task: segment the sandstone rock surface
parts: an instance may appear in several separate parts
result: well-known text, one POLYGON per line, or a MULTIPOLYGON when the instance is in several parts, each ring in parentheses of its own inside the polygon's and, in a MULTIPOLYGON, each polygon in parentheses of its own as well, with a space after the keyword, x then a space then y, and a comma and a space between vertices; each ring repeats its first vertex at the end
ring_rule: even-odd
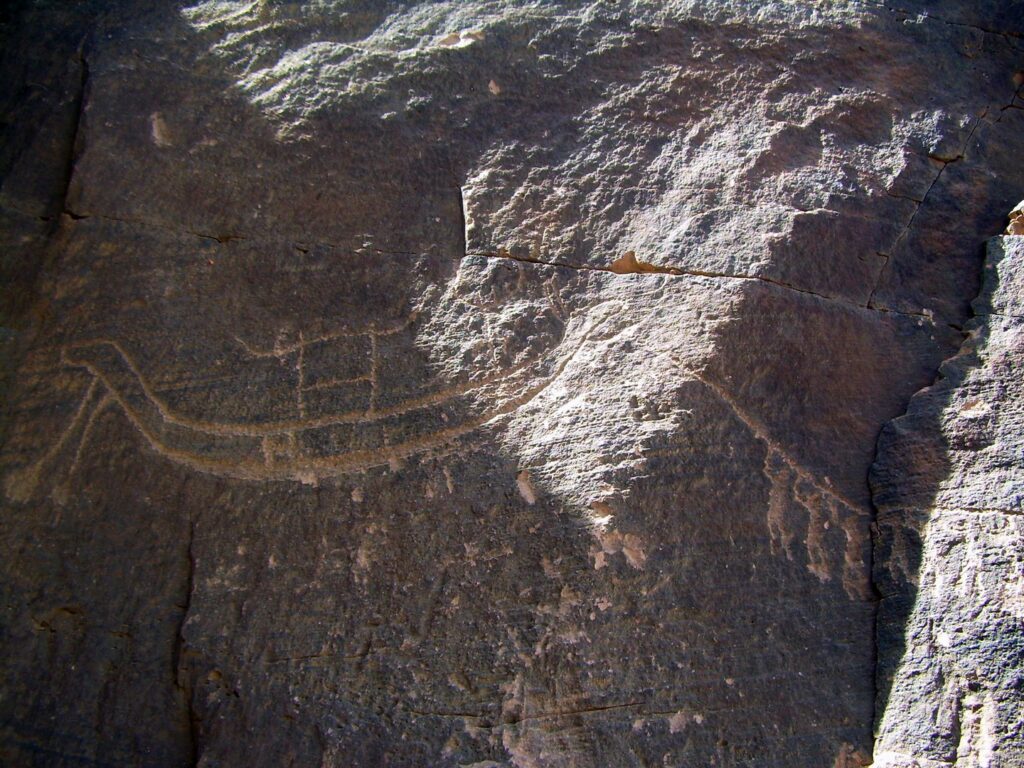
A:
POLYGON ((983 241, 1001 232, 1024 187, 1023 15, 1017 2, 378 2, 374 1, 15 4, 4 10, 0 171, 5 376, 0 533, 0 760, 12 765, 637 766, 862 766, 872 762, 876 713, 884 759, 1020 765, 1019 704, 1019 506, 1019 244, 998 239, 975 320, 983 241), (975 575, 951 593, 943 580, 960 568, 975 575), (966 671, 993 662, 989 678, 966 671))
POLYGON ((957 355, 943 364, 941 381, 914 396, 907 414, 886 426, 872 476, 876 491, 880 546, 876 578, 881 590, 880 633, 881 683, 889 698, 881 722, 876 764, 882 766, 1024 766, 1024 666, 1024 439, 1020 366, 1024 340, 1024 237, 1008 235, 989 242, 982 293, 974 303, 976 317, 966 326, 970 336, 957 355))

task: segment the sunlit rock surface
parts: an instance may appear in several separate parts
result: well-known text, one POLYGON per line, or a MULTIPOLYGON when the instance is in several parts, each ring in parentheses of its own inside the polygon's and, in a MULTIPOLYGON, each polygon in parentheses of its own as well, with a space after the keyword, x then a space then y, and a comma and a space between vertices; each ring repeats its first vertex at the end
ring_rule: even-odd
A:
MULTIPOLYGON (((876 720, 887 752, 968 765, 1017 765, 1009 681, 904 683, 928 611, 950 616, 946 649, 924 661, 931 676, 965 668, 960 642, 1013 671, 1012 589, 999 591, 987 562, 1012 571, 1015 516, 959 511, 1011 487, 1019 467, 1013 386, 980 417, 1006 455, 956 448, 937 415, 920 430, 919 471, 885 470, 887 439, 868 488, 879 432, 936 379, 940 364, 994 320, 971 319, 986 239, 1000 232, 1024 189, 1021 12, 1016 3, 451 2, 11 3, 2 13, 0 209, 4 275, 0 756, 9 765, 640 766, 865 766, 872 761, 876 720), (962 557, 986 577, 956 596, 935 582, 957 524, 977 546, 962 557), (919 547, 891 588, 883 582, 900 535, 919 547), (968 638, 959 627, 991 585, 991 610, 968 638), (922 742, 921 716, 940 723, 922 742), (872 524, 880 509, 872 577, 872 524)), ((1013 378, 1012 332, 1005 329, 1001 365, 969 375, 1013 378)), ((1011 245, 995 268, 1017 275, 1011 245)))
POLYGON ((1024 666, 1024 415, 1020 363, 1024 349, 1024 236, 1006 236, 989 242, 982 291, 974 305, 976 316, 966 327, 970 335, 958 354, 941 366, 942 379, 914 397, 906 415, 885 427, 874 472, 881 546, 876 567, 882 598, 880 617, 880 683, 889 693, 876 750, 877 764, 888 766, 1018 766, 1024 764, 1024 666))

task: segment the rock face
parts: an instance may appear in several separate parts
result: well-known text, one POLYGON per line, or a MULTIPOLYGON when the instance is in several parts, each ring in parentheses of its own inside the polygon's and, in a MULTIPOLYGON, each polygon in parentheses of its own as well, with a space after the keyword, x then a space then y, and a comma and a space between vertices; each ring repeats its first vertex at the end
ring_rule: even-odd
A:
POLYGON ((1022 13, 1017 3, 457 2, 206 3, 21 3, 4 10, 0 190, 4 260, 4 387, 0 758, 9 765, 638 766, 867 766, 875 750, 893 765, 1020 765, 1020 400, 1016 375, 1020 245, 999 239, 975 319, 983 241, 999 232, 1023 188, 1022 13))
POLYGON ((881 689, 890 693, 881 722, 876 764, 886 766, 1024 766, 1024 667, 1024 446, 1022 381, 1018 371, 1024 345, 1024 236, 997 238, 989 243, 982 294, 975 303, 976 318, 966 326, 970 336, 958 354, 943 365, 941 381, 914 396, 906 415, 890 423, 883 432, 872 477, 876 490, 880 547, 875 576, 882 594, 879 622, 881 689))

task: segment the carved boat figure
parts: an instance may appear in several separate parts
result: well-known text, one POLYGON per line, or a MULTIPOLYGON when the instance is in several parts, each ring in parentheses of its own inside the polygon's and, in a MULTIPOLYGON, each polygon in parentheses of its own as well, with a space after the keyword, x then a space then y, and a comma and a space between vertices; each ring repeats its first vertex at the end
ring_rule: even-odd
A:
MULTIPOLYGON (((6 484, 9 497, 25 499, 32 495, 45 468, 76 444, 69 474, 74 471, 98 413, 115 404, 157 454, 201 472, 241 479, 316 482, 320 479, 395 464, 415 455, 449 453, 460 439, 523 406, 544 391, 559 376, 601 321, 587 321, 573 333, 577 343, 545 349, 517 364, 458 383, 384 404, 379 403, 378 359, 382 342, 396 331, 372 331, 351 335, 369 338, 370 359, 366 375, 327 383, 350 390, 339 402, 360 403, 359 407, 310 415, 304 406, 302 377, 297 388, 298 409, 294 418, 253 422, 206 420, 190 416, 171 406, 153 387, 122 345, 110 339, 73 344, 62 351, 65 365, 85 371, 93 378, 66 429, 45 454, 36 461, 10 474, 6 484)), ((302 352, 323 337, 263 352, 242 344, 251 358, 297 354, 301 367, 302 352)))

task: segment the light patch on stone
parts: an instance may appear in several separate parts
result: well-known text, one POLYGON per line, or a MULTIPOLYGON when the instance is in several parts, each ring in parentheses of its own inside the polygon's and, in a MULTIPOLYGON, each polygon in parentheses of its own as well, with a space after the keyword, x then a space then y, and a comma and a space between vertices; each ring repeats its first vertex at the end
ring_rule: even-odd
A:
POLYGON ((990 768, 994 765, 993 760, 996 750, 997 712, 993 701, 976 694, 970 694, 961 701, 961 736, 957 749, 957 764, 973 764, 980 768, 990 768), (971 763, 972 759, 977 762, 971 763))
POLYGON ((557 567, 553 564, 547 556, 543 556, 541 561, 542 569, 546 577, 550 579, 560 579, 561 574, 557 567))
POLYGON ((311 470, 300 470, 295 473, 295 479, 304 485, 315 486, 319 484, 318 476, 311 470))
POLYGON ((536 492, 531 482, 529 471, 524 469, 517 474, 516 481, 517 487, 520 494, 527 504, 532 505, 536 503, 537 499, 536 492))
POLYGON ((363 542, 357 551, 355 561, 356 568, 363 571, 368 570, 372 563, 368 546, 366 542, 363 542))
POLYGON ((359 487, 355 487, 351 492, 351 500, 355 503, 359 503, 363 502, 365 497, 363 489, 359 487))
POLYGON ((591 552, 595 559, 595 569, 601 569, 606 563, 605 556, 621 553, 632 568, 642 570, 647 559, 642 540, 636 535, 631 533, 623 534, 619 531, 599 529, 594 532, 600 547, 599 551, 591 552))
POLYGON ((977 418, 986 415, 990 410, 990 404, 984 400, 978 399, 967 401, 960 409, 960 415, 965 418, 977 418))
POLYGON ((488 90, 492 95, 496 96, 500 94, 502 90, 498 83, 493 79, 491 79, 488 84, 488 90))
POLYGON ((613 530, 606 532, 603 531, 597 534, 597 538, 602 550, 606 554, 616 554, 621 552, 623 539, 622 534, 617 531, 613 530))
POLYGON ((630 566, 638 570, 642 570, 646 562, 647 556, 643 548, 642 542, 640 538, 633 534, 626 534, 623 538, 622 552, 630 566))
POLYGON ((702 714, 683 709, 678 711, 669 718, 669 725, 670 733, 675 734, 681 732, 691 723, 698 725, 703 724, 704 718, 702 714))
POLYGON ((608 528, 614 517, 613 511, 608 503, 599 501, 595 501, 590 506, 590 512, 589 519, 591 523, 597 530, 602 531, 608 528))
POLYGON ((465 31, 454 32, 447 35, 440 39, 437 44, 441 47, 459 49, 467 47, 485 39, 485 34, 479 30, 463 30, 465 31))
MULTIPOLYGON (((579 593, 573 590, 567 585, 564 584, 560 592, 558 610, 560 615, 567 617, 573 609, 579 605, 581 601, 579 593)), ((579 632, 579 630, 573 630, 573 632, 579 632)))
POLYGON ((172 142, 171 135, 167 124, 160 112, 155 112, 150 115, 150 128, 152 141, 159 147, 164 148, 171 146, 172 142))
MULTIPOLYGON (((833 765, 833 768, 863 768, 869 764, 869 760, 858 750, 848 743, 843 743, 833 765)), ((926 768, 922 763, 921 768, 926 768)))

